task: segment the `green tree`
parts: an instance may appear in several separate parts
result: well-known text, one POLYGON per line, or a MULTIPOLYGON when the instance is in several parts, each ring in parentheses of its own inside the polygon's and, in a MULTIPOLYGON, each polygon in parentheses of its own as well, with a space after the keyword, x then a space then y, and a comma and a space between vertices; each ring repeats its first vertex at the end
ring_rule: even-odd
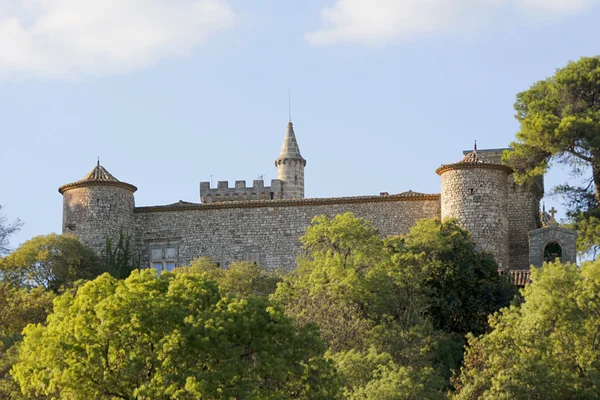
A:
POLYGON ((600 56, 582 58, 576 62, 570 62, 566 67, 557 70, 554 76, 536 83, 528 90, 518 94, 515 106, 520 127, 516 142, 510 143, 514 151, 504 153, 503 161, 515 170, 515 179, 521 183, 527 180, 544 174, 553 162, 568 164, 574 176, 585 177, 582 185, 562 185, 556 188, 555 192, 563 197, 568 208, 568 216, 573 223, 573 227, 581 232, 579 243, 579 248, 581 252, 597 251, 600 244, 600 212, 597 207, 600 200, 600 56))
POLYGON ((514 151, 505 153, 504 161, 515 170, 515 177, 520 181, 532 176, 541 176, 547 169, 551 161, 566 163, 572 166, 575 173, 583 172, 582 166, 591 167, 591 180, 594 184, 596 201, 600 201, 600 56, 582 58, 576 62, 570 62, 566 67, 557 70, 554 76, 536 83, 528 90, 518 94, 515 106, 517 119, 520 123, 520 130, 517 134, 517 141, 511 144, 514 151))
POLYGON ((53 293, 46 291, 42 288, 36 288, 29 290, 15 287, 5 283, 0 283, 0 330, 0 398, 7 400, 26 399, 22 395, 19 385, 14 381, 9 372, 17 357, 15 344, 22 340, 22 331, 28 323, 43 323, 52 308, 53 293))
POLYGON ((398 400, 445 399, 446 397, 439 389, 445 382, 429 367, 418 368, 398 365, 388 353, 378 353, 373 347, 368 352, 360 352, 353 350, 332 354, 331 358, 335 361, 344 383, 344 398, 350 400, 398 400))
POLYGON ((216 282, 220 288, 230 295, 246 298, 250 295, 268 296, 274 292, 277 286, 277 283, 281 281, 282 275, 278 272, 268 272, 261 266, 255 263, 243 261, 235 261, 226 269, 222 268, 208 257, 202 257, 195 260, 188 266, 177 268, 172 272, 179 273, 198 274, 206 279, 216 282))
POLYGON ((504 309, 490 318, 493 331, 481 337, 470 337, 464 367, 455 383, 457 389, 454 398, 462 400, 479 399, 600 399, 600 297, 600 261, 593 261, 580 267, 558 263, 545 264, 543 268, 532 270, 532 283, 523 290, 524 304, 504 309))
MULTIPOLYGON (((298 258, 298 273, 287 275, 272 298, 283 304, 287 313, 301 324, 317 323, 333 359, 339 362, 348 351, 366 357, 371 350, 394 361, 394 365, 385 375, 411 373, 428 375, 429 370, 438 377, 449 377, 449 370, 456 367, 461 353, 462 343, 454 340, 447 334, 435 329, 425 315, 427 304, 424 287, 425 276, 422 272, 421 264, 404 262, 400 257, 392 257, 397 253, 389 250, 376 229, 367 221, 348 213, 329 219, 324 216, 316 217, 301 240, 306 254, 298 258)), ((383 376, 373 372, 357 387, 346 386, 346 393, 361 393, 380 382, 383 376)), ((430 386, 430 390, 442 393, 444 379, 437 379, 443 384, 430 386)), ((347 384, 353 379, 346 379, 347 384)))
POLYGON ((337 379, 331 364, 323 358, 323 348, 314 325, 299 328, 265 297, 250 296, 245 299, 223 296, 216 285, 197 274, 165 273, 157 277, 154 270, 134 271, 126 280, 118 280, 106 274, 80 287, 76 293, 69 291, 55 300, 54 313, 49 316, 47 326, 30 325, 24 329, 25 338, 19 348, 19 361, 13 368, 12 373, 26 395, 40 394, 67 399, 287 399, 300 398, 329 399, 337 397, 337 379))
POLYGON ((55 291, 72 286, 74 282, 80 279, 92 279, 104 272, 94 251, 81 244, 75 236, 50 234, 45 236, 37 236, 24 243, 6 257, 0 260, 0 275, 3 280, 18 286, 29 287, 34 287, 38 286, 55 291))
POLYGON ((480 335, 488 330, 488 316, 502 308, 508 306, 519 292, 508 278, 498 273, 498 266, 490 254, 483 252, 477 252, 469 232, 458 225, 456 220, 452 219, 442 222, 438 219, 419 220, 406 236, 388 240, 388 247, 392 250, 394 262, 400 265, 416 265, 422 281, 421 285, 425 293, 425 302, 426 314, 430 317, 436 328, 463 336, 469 333, 480 335))

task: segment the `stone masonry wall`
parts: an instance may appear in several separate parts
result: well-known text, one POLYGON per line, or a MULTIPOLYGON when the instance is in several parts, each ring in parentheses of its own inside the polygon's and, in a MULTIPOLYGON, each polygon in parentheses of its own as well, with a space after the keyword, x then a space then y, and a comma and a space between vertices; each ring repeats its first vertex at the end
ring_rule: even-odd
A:
POLYGON ((562 254, 561 261, 564 263, 576 263, 577 248, 576 248, 577 232, 556 226, 551 226, 536 230, 530 233, 529 238, 530 246, 531 250, 529 263, 537 267, 542 267, 544 260, 544 251, 546 246, 550 243, 554 242, 560 245, 562 250, 562 254))
POLYGON ((286 270, 293 270, 296 266, 296 257, 301 251, 299 237, 303 235, 314 216, 324 214, 330 217, 350 211, 356 215, 372 221, 384 237, 391 234, 404 234, 420 219, 440 216, 439 198, 434 196, 427 200, 401 200, 353 203, 345 203, 340 198, 338 204, 318 204, 282 205, 281 201, 248 202, 253 206, 244 207, 239 205, 227 208, 219 208, 201 205, 185 210, 164 211, 157 207, 136 208, 135 218, 137 247, 144 256, 144 264, 148 265, 148 252, 154 244, 159 245, 166 242, 178 245, 178 265, 184 265, 201 256, 207 256, 218 262, 224 267, 236 260, 257 261, 270 270, 280 267, 286 270))
POLYGON ((536 187, 536 183, 524 185, 519 185, 514 182, 513 175, 510 175, 508 179, 508 208, 509 230, 509 264, 511 269, 529 269, 529 232, 538 228, 540 194, 536 187))
POLYGON ((509 268, 509 251, 507 207, 507 171, 486 167, 475 166, 467 168, 455 168, 447 170, 441 174, 442 185, 441 200, 441 218, 456 217, 460 225, 469 230, 478 249, 489 252, 493 254, 500 268, 509 268))
MULTIPOLYGON (((540 200, 543 195, 543 177, 538 178, 535 182, 525 185, 515 184, 513 175, 512 174, 507 177, 508 193, 507 202, 508 212, 509 234, 509 267, 512 269, 529 269, 529 232, 538 228, 539 208, 539 204, 540 200)), ((508 148, 490 149, 478 150, 478 153, 481 158, 490 163, 501 164, 502 155, 508 148)), ((473 150, 467 150, 463 151, 464 156, 468 154, 473 150)))
POLYGON ((106 186, 89 186, 70 189, 63 193, 63 233, 73 234, 78 237, 82 243, 100 251, 104 245, 107 237, 117 237, 122 225, 125 233, 134 234, 134 216, 133 211, 135 206, 133 193, 125 188, 106 186))

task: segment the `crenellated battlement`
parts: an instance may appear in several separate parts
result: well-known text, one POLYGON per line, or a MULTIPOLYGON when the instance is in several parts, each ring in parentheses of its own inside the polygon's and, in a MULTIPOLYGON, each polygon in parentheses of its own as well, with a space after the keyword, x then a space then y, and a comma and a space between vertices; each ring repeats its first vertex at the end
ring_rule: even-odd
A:
POLYGON ((278 179, 273 179, 270 186, 265 186, 264 180, 254 180, 252 187, 246 187, 246 180, 236 180, 234 187, 229 188, 229 181, 218 181, 216 188, 211 188, 210 182, 200 182, 200 194, 201 202, 206 204, 210 203, 232 201, 262 200, 271 199, 283 199, 283 181, 278 179))

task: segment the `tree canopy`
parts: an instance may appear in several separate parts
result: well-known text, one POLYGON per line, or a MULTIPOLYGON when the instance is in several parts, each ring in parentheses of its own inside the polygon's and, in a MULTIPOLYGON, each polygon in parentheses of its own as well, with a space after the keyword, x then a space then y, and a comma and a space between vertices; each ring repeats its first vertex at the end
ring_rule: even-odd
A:
POLYGON ((524 304, 514 305, 495 314, 490 320, 493 330, 480 338, 470 337, 465 360, 465 365, 456 383, 457 391, 454 398, 462 400, 473 399, 600 399, 600 301, 598 295, 600 291, 600 260, 578 266, 558 263, 545 264, 542 269, 532 269, 532 283, 524 289, 524 304))
POLYGON ((591 181, 595 186, 596 199, 600 201, 600 56, 582 58, 576 62, 570 62, 566 67, 557 70, 554 76, 538 82, 529 89, 518 94, 515 106, 517 119, 520 123, 520 130, 517 134, 517 141, 510 144, 514 151, 505 153, 504 161, 514 169, 517 180, 522 181, 528 177, 539 176, 546 172, 550 162, 555 161, 567 163, 572 166, 574 172, 583 172, 582 166, 591 167, 591 181))
POLYGON ((517 95, 516 110, 516 117, 520 123, 520 130, 517 134, 517 141, 510 144, 513 150, 504 154, 503 161, 515 170, 515 178, 520 183, 545 173, 553 162, 565 164, 570 167, 572 175, 582 177, 583 181, 579 184, 571 182, 554 188, 554 192, 562 196, 568 209, 567 215, 573 224, 573 228, 580 232, 578 247, 581 252, 597 251, 600 243, 600 211, 598 207, 600 199, 600 56, 582 58, 576 62, 571 62, 563 68, 557 70, 554 76, 535 83, 531 88, 517 95))
POLYGON ((135 271, 125 280, 119 280, 105 274, 73 291, 69 291, 56 299, 53 314, 49 316, 47 326, 29 325, 24 331, 24 339, 19 348, 19 360, 11 371, 26 395, 58 396, 62 399, 287 399, 300 398, 329 399, 337 397, 337 381, 331 363, 322 358, 323 350, 316 327, 309 325, 299 328, 265 297, 249 296, 245 299, 223 296, 217 285, 196 274, 166 273, 157 277, 154 270, 135 271))
POLYGON ((24 399, 19 386, 8 373, 17 357, 15 344, 19 343, 22 338, 22 330, 30 323, 43 323, 52 309, 52 302, 54 294, 39 287, 31 290, 15 287, 6 283, 0 283, 0 330, 0 398, 8 400, 24 399))
POLYGON ((306 253, 298 259, 298 272, 285 277, 272 298, 283 304, 287 313, 301 324, 317 323, 329 351, 329 355, 336 363, 344 381, 346 398, 397 398, 390 393, 409 393, 406 398, 432 398, 443 393, 445 379, 449 378, 451 369, 457 368, 462 352, 464 334, 472 331, 479 333, 486 331, 488 314, 508 305, 516 292, 513 286, 498 274, 496 264, 488 254, 476 253, 470 234, 453 221, 421 220, 406 236, 382 239, 371 223, 348 213, 330 218, 318 216, 301 239, 306 253))
POLYGON ((468 333, 478 335, 488 331, 488 315, 508 305, 519 292, 507 276, 499 275, 497 264, 490 253, 476 251, 474 243, 469 232, 460 226, 456 220, 452 219, 442 222, 438 219, 420 220, 406 236, 388 239, 388 247, 392 252, 393 262, 403 265, 416 265, 421 277, 426 303, 426 315, 430 317, 436 328, 463 336, 468 333))
POLYGON ((193 261, 189 266, 176 268, 173 273, 198 274, 208 280, 216 282, 221 289, 229 295, 245 298, 250 295, 267 296, 273 293, 282 276, 277 271, 273 272, 266 272, 263 267, 256 263, 244 261, 236 261, 231 263, 226 269, 222 268, 208 257, 201 257, 193 261))
POLYGON ((51 234, 44 236, 37 236, 24 243, 6 257, 0 260, 0 275, 3 280, 17 286, 30 287, 43 287, 55 291, 65 287, 71 287, 75 281, 82 279, 92 279, 104 272, 94 251, 81 244, 75 236, 51 234))

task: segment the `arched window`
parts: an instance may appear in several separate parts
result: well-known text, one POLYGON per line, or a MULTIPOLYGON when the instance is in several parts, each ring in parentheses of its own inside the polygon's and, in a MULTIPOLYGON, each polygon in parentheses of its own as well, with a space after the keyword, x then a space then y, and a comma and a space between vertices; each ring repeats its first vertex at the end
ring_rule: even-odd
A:
POLYGON ((556 242, 550 242, 545 246, 544 251, 544 262, 555 262, 557 258, 562 258, 562 247, 556 242))

